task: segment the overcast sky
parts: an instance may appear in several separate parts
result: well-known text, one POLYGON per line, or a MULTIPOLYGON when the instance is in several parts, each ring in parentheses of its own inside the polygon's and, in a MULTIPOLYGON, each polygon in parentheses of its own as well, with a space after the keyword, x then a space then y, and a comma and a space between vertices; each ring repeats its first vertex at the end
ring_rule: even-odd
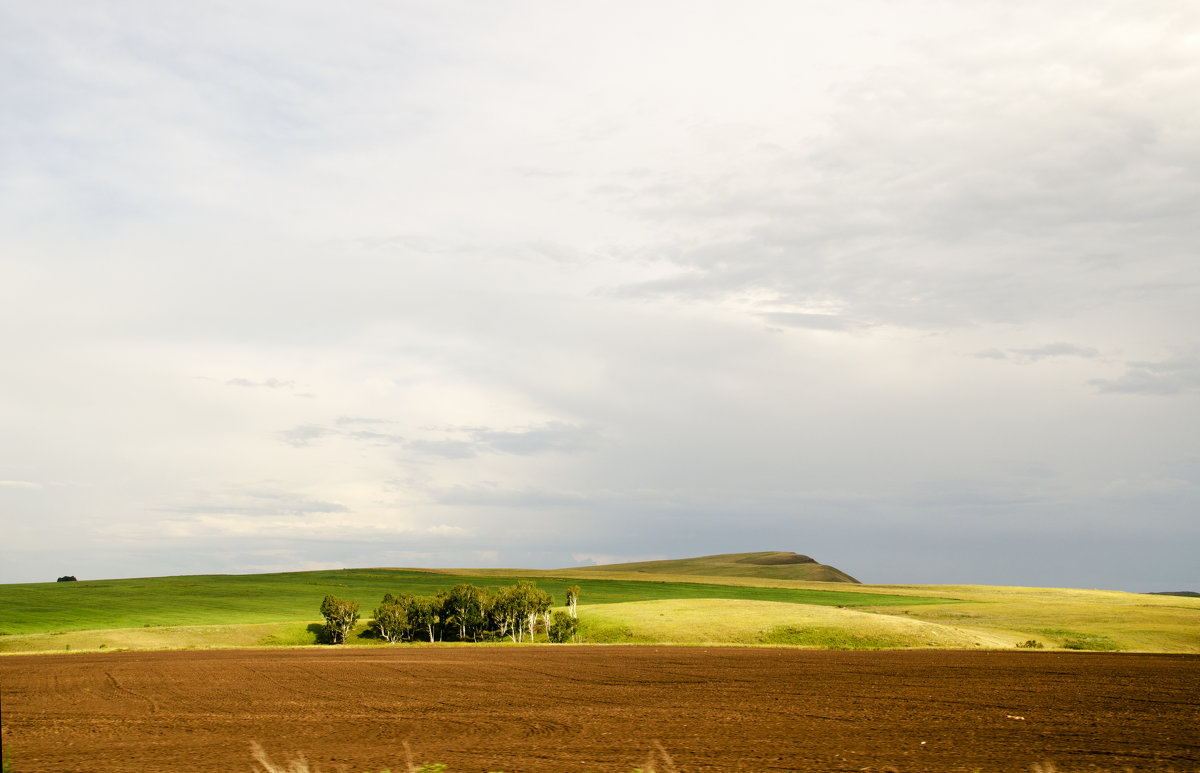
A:
POLYGON ((1175 0, 1114 2, 446 2, 0 2, 0 582, 372 566, 562 566, 755 550, 797 550, 871 583, 969 583, 1200 591, 1200 5, 1175 0))

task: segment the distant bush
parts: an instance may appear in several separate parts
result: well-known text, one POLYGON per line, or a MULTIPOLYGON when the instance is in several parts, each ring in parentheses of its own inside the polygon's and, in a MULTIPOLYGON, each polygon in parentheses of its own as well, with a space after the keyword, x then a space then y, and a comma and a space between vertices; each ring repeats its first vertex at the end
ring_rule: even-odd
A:
POLYGON ((1044 646, 1041 642, 1031 639, 1019 644, 1015 645, 1019 648, 1038 649, 1044 648, 1044 646))
POLYGON ((74 576, 61 576, 57 578, 56 582, 74 582, 78 579, 74 576))
POLYGON ((1064 640, 1061 645, 1064 649, 1095 651, 1117 651, 1122 648, 1114 641, 1108 637, 1099 635, 1084 634, 1071 637, 1064 640))

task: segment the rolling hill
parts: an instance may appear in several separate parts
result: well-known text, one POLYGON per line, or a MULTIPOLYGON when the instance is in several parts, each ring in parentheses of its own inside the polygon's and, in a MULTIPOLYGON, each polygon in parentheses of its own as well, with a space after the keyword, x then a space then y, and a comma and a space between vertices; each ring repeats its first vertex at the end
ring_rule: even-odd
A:
POLYGON ((1061 588, 942 585, 864 585, 837 569, 791 552, 756 552, 555 570, 392 568, 350 569, 250 575, 216 575, 0 584, 0 657, 7 653, 199 647, 276 647, 315 644, 320 630, 319 605, 326 593, 359 602, 362 613, 354 646, 383 646, 379 640, 362 636, 372 609, 385 592, 430 595, 462 582, 494 589, 529 579, 561 601, 568 585, 580 586, 580 632, 588 643, 799 646, 832 649, 926 648, 999 648, 1200 653, 1200 598, 1061 588))
POLYGON ((702 577, 740 577, 829 582, 860 583, 857 579, 834 567, 819 563, 808 556, 786 551, 764 551, 760 552, 723 554, 681 559, 612 564, 584 567, 588 572, 600 572, 650 574, 702 577))

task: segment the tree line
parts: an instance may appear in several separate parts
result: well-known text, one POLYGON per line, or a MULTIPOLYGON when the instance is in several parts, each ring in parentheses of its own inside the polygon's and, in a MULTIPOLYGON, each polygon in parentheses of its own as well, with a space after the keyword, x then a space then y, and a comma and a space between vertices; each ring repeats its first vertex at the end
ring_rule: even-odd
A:
MULTIPOLYGON (((538 633, 544 633, 549 641, 561 644, 579 640, 577 609, 580 587, 571 585, 566 592, 566 610, 552 611, 554 597, 528 581, 519 581, 512 586, 492 590, 463 583, 456 585, 448 591, 440 590, 431 596, 387 593, 373 611, 367 634, 391 643, 410 641, 441 641, 482 642, 509 639, 515 643, 534 640, 538 633)), ((324 598, 320 612, 325 621, 323 631, 325 640, 333 644, 344 643, 360 618, 358 601, 342 600, 331 594, 324 598)))

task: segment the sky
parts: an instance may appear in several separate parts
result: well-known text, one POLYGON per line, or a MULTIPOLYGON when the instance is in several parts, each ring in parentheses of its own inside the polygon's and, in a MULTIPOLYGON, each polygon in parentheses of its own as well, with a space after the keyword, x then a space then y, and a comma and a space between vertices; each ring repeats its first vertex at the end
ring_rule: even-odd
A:
POLYGON ((385 566, 548 568, 757 550, 796 550, 872 583, 976 583, 1157 591, 1200 588, 1200 4, 1165 1, 550 2, 14 2, 0 3, 0 582, 385 566))

